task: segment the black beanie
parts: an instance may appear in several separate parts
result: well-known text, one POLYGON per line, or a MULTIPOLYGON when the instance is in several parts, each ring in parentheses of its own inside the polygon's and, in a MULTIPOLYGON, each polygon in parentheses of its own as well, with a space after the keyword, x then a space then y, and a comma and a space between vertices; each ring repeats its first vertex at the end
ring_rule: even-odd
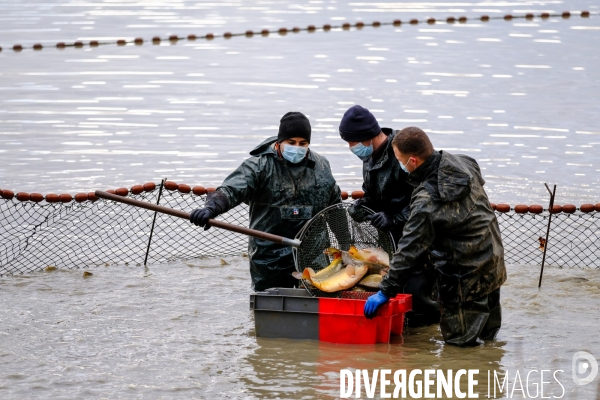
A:
POLYGON ((306 139, 310 144, 311 134, 311 126, 307 117, 303 114, 299 112, 288 112, 281 118, 277 140, 280 144, 284 140, 295 137, 300 137, 306 139))
POLYGON ((342 139, 348 142, 360 142, 371 139, 379 134, 381 130, 376 119, 368 109, 364 108, 359 105, 355 105, 346 111, 340 123, 339 132, 342 139))

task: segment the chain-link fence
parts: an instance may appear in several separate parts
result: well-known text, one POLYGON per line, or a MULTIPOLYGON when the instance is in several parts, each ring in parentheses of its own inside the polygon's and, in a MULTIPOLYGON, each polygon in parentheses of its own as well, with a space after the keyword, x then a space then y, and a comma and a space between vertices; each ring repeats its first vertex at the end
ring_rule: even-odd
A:
MULTIPOLYGON (((36 196, 20 193, 16 196, 5 190, 0 199, 0 275, 40 271, 50 266, 60 268, 77 268, 95 265, 132 263, 136 264, 157 263, 201 257, 215 257, 229 255, 239 255, 246 251, 247 238, 243 235, 213 228, 207 231, 195 227, 188 221, 119 203, 94 198, 91 194, 69 200, 70 196, 61 202, 58 196, 36 196)), ((582 212, 578 210, 573 213, 553 213, 545 264, 563 267, 600 268, 600 211, 582 212)), ((497 212, 505 249, 505 260, 512 264, 541 264, 549 214, 546 210, 539 214, 511 212, 497 212)), ((170 183, 168 190, 152 184, 147 191, 121 189, 121 193, 136 199, 156 204, 160 194, 160 204, 167 207, 189 211, 202 206, 206 199, 206 189, 190 191, 189 186, 170 183)), ((248 226, 248 207, 241 205, 218 218, 233 224, 248 226)))

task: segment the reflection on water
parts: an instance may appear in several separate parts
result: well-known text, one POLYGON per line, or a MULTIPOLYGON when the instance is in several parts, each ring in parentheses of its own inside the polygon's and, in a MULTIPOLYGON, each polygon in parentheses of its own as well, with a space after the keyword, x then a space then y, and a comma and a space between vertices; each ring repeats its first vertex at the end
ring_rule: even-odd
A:
MULTIPOLYGON (((175 181, 215 186, 264 138, 275 133, 280 116, 292 109, 308 114, 313 124, 313 148, 329 158, 335 175, 344 191, 361 188, 360 162, 337 136, 337 126, 344 111, 355 102, 371 109, 382 125, 397 128, 415 124, 430 133, 437 148, 467 153, 479 159, 493 201, 524 202, 547 201, 542 182, 558 183, 558 202, 597 203, 598 166, 594 150, 600 143, 599 119, 593 99, 598 90, 597 18, 563 18, 462 23, 354 29, 262 37, 187 41, 138 46, 105 46, 91 48, 0 53, 4 67, 0 75, 0 143, 2 188, 43 192, 80 191, 121 186, 167 177, 175 181)), ((59 40, 116 37, 151 37, 164 32, 244 31, 249 28, 315 24, 373 17, 389 18, 408 14, 412 17, 517 13, 551 11, 534 3, 490 3, 485 10, 477 3, 352 3, 347 6, 327 1, 301 5, 290 3, 257 6, 243 2, 200 4, 184 1, 176 5, 165 2, 159 12, 155 5, 103 3, 96 6, 68 4, 26 5, 0 4, 6 12, 2 46, 59 40)), ((552 6, 593 11, 599 7, 584 0, 552 6)))
MULTIPOLYGON (((247 357, 247 362, 253 366, 254 374, 243 378, 249 391, 258 398, 302 398, 306 396, 327 395, 334 397, 340 396, 340 369, 363 370, 387 369, 394 371, 401 369, 406 370, 408 375, 413 369, 439 369, 456 371, 460 369, 479 369, 480 379, 474 391, 482 397, 487 395, 487 370, 504 374, 500 366, 506 343, 502 342, 489 343, 478 349, 463 349, 444 346, 438 329, 433 328, 412 329, 405 337, 393 337, 391 344, 365 345, 344 345, 280 339, 257 339, 258 348, 247 357), (299 388, 298 381, 303 383, 299 388)), ((466 381, 461 382, 461 389, 466 392, 466 381)), ((393 392, 395 385, 389 385, 388 392, 393 392)))
MULTIPOLYGON (((422 24, 305 33, 149 44, 153 36, 217 33, 348 22, 466 15, 471 16, 599 8, 595 1, 515 2, 341 3, 330 1, 260 3, 241 1, 202 3, 184 0, 176 2, 85 3, 1 1, 0 54, 0 188, 32 192, 72 192, 125 186, 166 177, 179 182, 215 186, 242 161, 257 143, 276 133, 280 116, 295 109, 309 115, 313 128, 312 148, 329 158, 336 178, 344 191, 361 188, 361 163, 340 139, 336 128, 345 110, 355 103, 371 109, 382 126, 398 128, 416 124, 430 133, 436 148, 470 154, 479 160, 493 202, 547 202, 543 182, 559 184, 557 202, 598 203, 600 116, 596 110, 600 67, 598 17, 561 19, 422 24), (55 50, 54 43, 135 37, 147 39, 144 45, 55 50), (16 43, 26 46, 42 42, 44 51, 7 51, 16 43)), ((252 316, 248 309, 249 281, 246 262, 235 258, 225 267, 216 260, 196 260, 144 269, 123 266, 99 267, 85 280, 77 270, 1 278, 0 397, 6 398, 99 397, 190 397, 318 398, 338 395, 340 368, 473 369, 505 371, 514 383, 515 373, 538 369, 564 370, 565 398, 592 399, 597 385, 576 387, 571 380, 571 356, 577 351, 598 352, 600 281, 598 271, 547 269, 542 290, 537 291, 537 268, 512 266, 502 293, 504 324, 497 341, 473 350, 445 347, 437 327, 412 329, 389 345, 347 346, 305 341, 255 339, 252 316)), ((477 389, 483 394, 485 379, 477 389)))
MULTIPOLYGON (((596 355, 600 346, 597 330, 600 320, 597 310, 600 299, 600 270, 579 270, 546 268, 542 290, 537 289, 539 267, 509 266, 509 278, 502 290, 503 324, 497 340, 476 348, 467 349, 445 346, 437 326, 407 329, 404 336, 393 337, 390 344, 364 345, 340 345, 308 340, 267 339, 255 337, 253 316, 249 308, 249 279, 247 258, 229 258, 226 266, 217 259, 196 260, 149 267, 116 266, 91 268, 92 276, 84 278, 81 270, 63 271, 6 277, 0 280, 0 300, 3 304, 0 355, 0 392, 1 398, 53 398, 69 392, 68 398, 80 397, 251 398, 327 398, 339 396, 340 369, 440 370, 479 369, 477 392, 487 399, 487 370, 508 377, 509 388, 514 388, 517 372, 533 394, 540 375, 526 382, 525 377, 530 370, 563 370, 557 375, 569 399, 594 399, 596 385, 576 386, 571 379, 571 363, 574 352, 586 351, 596 355)), ((561 395, 561 389, 557 383, 546 384, 546 395, 561 395)))

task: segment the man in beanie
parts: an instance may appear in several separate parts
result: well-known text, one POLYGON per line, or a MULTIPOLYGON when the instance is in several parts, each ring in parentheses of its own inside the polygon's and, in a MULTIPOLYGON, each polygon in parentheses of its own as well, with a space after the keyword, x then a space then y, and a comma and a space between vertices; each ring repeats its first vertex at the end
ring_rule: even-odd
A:
MULTIPOLYGON (((311 138, 311 127, 308 118, 300 112, 288 112, 281 118, 278 135, 267 139, 250 152, 251 157, 247 159, 208 197, 204 208, 195 209, 190 216, 191 222, 206 229, 210 228, 208 221, 242 203, 248 204, 250 212, 250 228, 289 238, 294 238, 306 221, 328 206, 341 202, 341 192, 333 177, 328 160, 308 148, 311 138)), ((299 281, 291 275, 295 270, 291 248, 286 246, 255 238, 249 238, 248 249, 252 287, 256 291, 263 291, 272 287, 294 287, 299 281)))
MULTIPOLYGON (((364 197, 356 201, 350 211, 351 215, 359 221, 369 218, 373 226, 382 231, 391 233, 396 243, 402 236, 403 227, 409 216, 411 195, 414 188, 406 181, 408 174, 401 167, 394 156, 392 141, 398 131, 387 128, 381 128, 373 114, 359 105, 354 105, 346 111, 340 123, 339 132, 342 139, 348 143, 350 150, 363 161, 363 185, 364 197), (374 215, 367 216, 362 210, 363 206, 375 211, 374 215)), ((401 292, 413 295, 413 311, 407 314, 408 323, 412 326, 426 325, 439 322, 439 306, 433 299, 431 294, 435 280, 433 276, 425 272, 410 278, 401 292)))
POLYGON ((380 291, 367 300, 364 311, 367 318, 372 318, 379 307, 400 292, 410 276, 423 270, 422 255, 428 254, 429 264, 425 266, 436 274, 437 281, 437 297, 442 309, 440 328, 446 343, 459 346, 476 346, 487 340, 494 339, 501 326, 500 288, 506 279, 504 252, 499 226, 495 215, 483 186, 485 182, 475 159, 465 155, 456 155, 443 151, 435 151, 426 133, 416 127, 409 127, 398 132, 393 141, 395 157, 409 172, 408 180, 415 188, 411 203, 411 212, 396 252, 390 263, 390 270, 380 285, 380 291))

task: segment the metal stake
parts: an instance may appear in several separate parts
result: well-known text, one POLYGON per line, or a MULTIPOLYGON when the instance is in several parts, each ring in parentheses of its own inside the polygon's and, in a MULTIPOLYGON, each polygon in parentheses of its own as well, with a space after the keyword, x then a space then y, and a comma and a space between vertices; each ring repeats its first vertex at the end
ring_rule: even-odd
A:
MULTIPOLYGON (((156 210, 154 213, 152 225, 148 243, 144 262, 144 266, 148 265, 147 264, 147 260, 149 253, 151 243, 157 214, 156 210)), ((167 178, 163 178, 161 182, 158 196, 156 205, 157 204, 158 205, 160 201, 165 181, 167 180, 167 178)))
POLYGON ((541 288, 543 272, 548 244, 550 227, 551 225, 552 211, 554 203, 555 196, 556 190, 556 184, 551 192, 549 187, 545 182, 545 185, 550 195, 549 212, 549 218, 544 246, 543 259, 542 261, 540 275, 538 288, 541 288))

